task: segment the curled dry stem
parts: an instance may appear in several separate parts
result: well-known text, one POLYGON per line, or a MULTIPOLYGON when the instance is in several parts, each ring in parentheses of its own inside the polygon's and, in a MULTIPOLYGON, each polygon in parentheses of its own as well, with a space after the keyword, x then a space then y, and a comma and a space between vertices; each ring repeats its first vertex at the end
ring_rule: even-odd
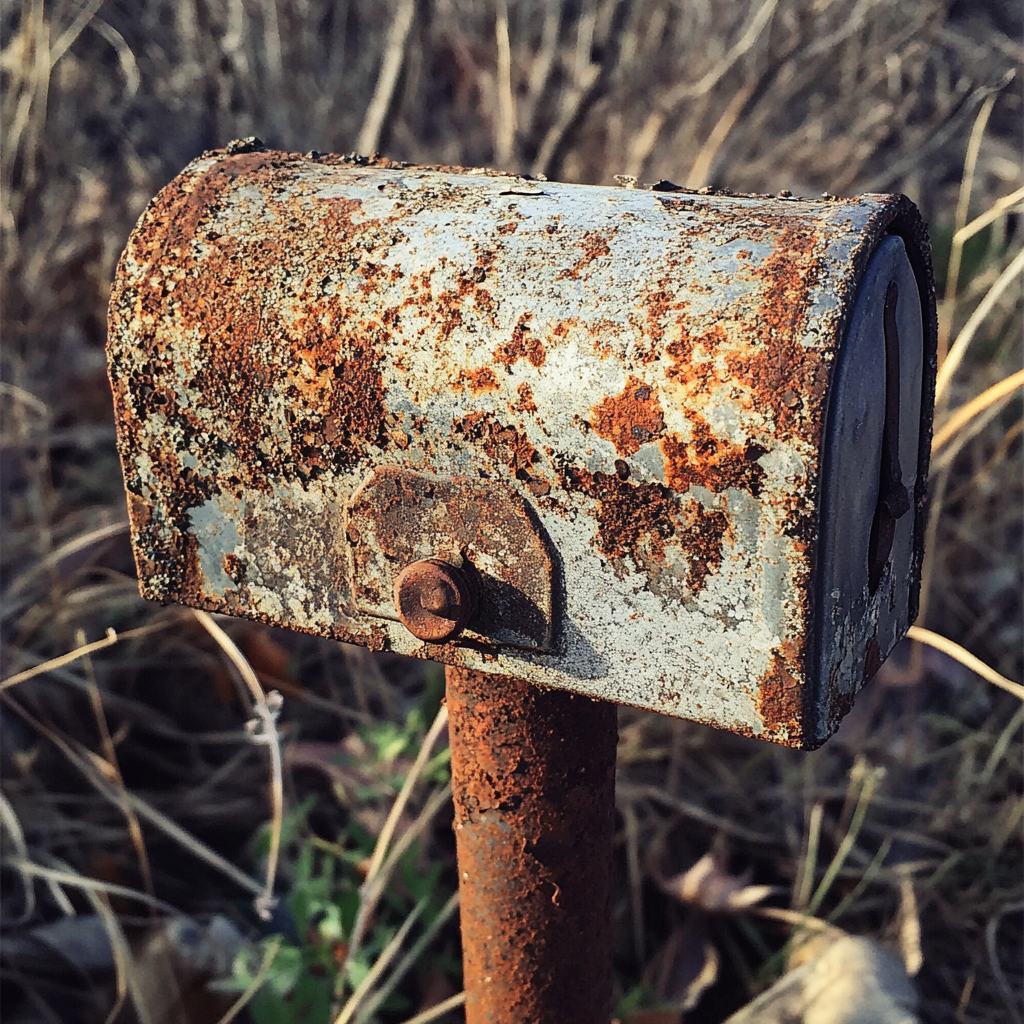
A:
POLYGON ((254 901, 254 907, 261 920, 269 920, 277 901, 273 894, 280 852, 284 801, 282 756, 277 722, 284 700, 276 690, 266 695, 256 674, 246 657, 228 635, 207 612, 193 609, 193 614, 225 653, 252 695, 254 717, 247 722, 246 731, 253 744, 267 747, 270 757, 270 792, 272 813, 265 885, 254 901))

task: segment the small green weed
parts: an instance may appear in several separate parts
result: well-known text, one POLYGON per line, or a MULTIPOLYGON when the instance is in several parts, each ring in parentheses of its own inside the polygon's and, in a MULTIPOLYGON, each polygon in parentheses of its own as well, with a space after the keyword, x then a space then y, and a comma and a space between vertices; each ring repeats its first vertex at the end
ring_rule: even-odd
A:
MULTIPOLYGON (((284 817, 280 846, 291 856, 285 867, 289 892, 277 922, 279 932, 237 956, 231 981, 219 988, 240 993, 253 992, 249 1011, 256 1024, 324 1024, 337 1019, 367 1024, 381 1013, 409 1010, 409 1000, 398 988, 402 978, 421 958, 424 948, 453 914, 458 902, 442 879, 442 861, 427 856, 425 832, 409 842, 392 863, 389 878, 355 952, 349 948, 367 895, 366 873, 379 839, 353 816, 333 842, 314 835, 307 821, 315 799, 309 798, 284 817), (410 951, 398 961, 399 947, 416 927, 419 934, 410 951), (385 979, 388 966, 397 960, 396 965, 385 979)), ((403 784, 411 762, 422 747, 432 711, 439 703, 438 686, 428 684, 423 700, 409 712, 404 722, 383 721, 358 730, 365 756, 360 766, 369 780, 349 792, 354 803, 393 802, 403 784)), ((447 746, 426 761, 419 776, 435 796, 449 781, 449 752, 447 746)), ((456 949, 447 948, 437 956, 431 966, 458 986, 461 967, 456 949)), ((257 842, 257 856, 269 849, 269 834, 263 831, 257 842)))

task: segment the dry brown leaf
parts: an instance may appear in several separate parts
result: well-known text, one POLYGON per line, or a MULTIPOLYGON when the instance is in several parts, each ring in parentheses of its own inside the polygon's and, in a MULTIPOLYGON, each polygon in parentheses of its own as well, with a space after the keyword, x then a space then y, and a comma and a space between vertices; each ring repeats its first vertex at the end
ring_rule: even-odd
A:
POLYGON ((752 874, 749 869, 738 875, 729 875, 724 858, 715 852, 707 853, 689 869, 681 874, 667 878, 655 877, 663 890, 683 903, 711 913, 735 913, 755 905, 778 891, 777 887, 749 884, 752 874))
POLYGON ((202 924, 188 917, 171 919, 152 929, 133 949, 133 969, 138 980, 139 995, 145 1004, 148 1017, 152 1024, 216 1024, 233 1000, 233 995, 213 991, 208 983, 230 976, 233 961, 244 940, 233 924, 224 915, 217 915, 202 924))
POLYGON ((916 1013, 917 995, 897 956, 867 938, 844 936, 833 941, 816 941, 814 947, 820 953, 789 972, 774 985, 728 1019, 726 1024, 919 1024, 916 1013))

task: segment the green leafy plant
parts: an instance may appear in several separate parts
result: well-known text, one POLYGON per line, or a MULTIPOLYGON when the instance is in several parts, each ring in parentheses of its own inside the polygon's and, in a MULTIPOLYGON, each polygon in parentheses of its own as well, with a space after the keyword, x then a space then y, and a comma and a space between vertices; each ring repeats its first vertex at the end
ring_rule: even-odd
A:
MULTIPOLYGON (((358 730, 365 782, 350 789, 354 802, 390 801, 393 813, 413 774, 433 793, 415 820, 407 821, 388 858, 381 860, 381 843, 387 824, 375 835, 353 815, 333 842, 314 835, 308 821, 315 798, 309 798, 283 818, 280 843, 290 860, 282 866, 290 891, 278 916, 288 927, 237 955, 232 979, 219 988, 249 995, 252 1019, 258 1024, 326 1024, 331 1020, 370 1022, 379 1012, 407 1010, 409 1000, 400 990, 400 983, 453 913, 458 899, 445 887, 441 861, 428 861, 426 825, 448 797, 448 748, 429 754, 439 728, 427 729, 427 711, 438 703, 438 681, 431 679, 423 699, 407 714, 404 723, 380 720, 358 730), (400 948, 415 931, 419 934, 400 960, 400 948), (370 876, 374 864, 380 864, 377 875, 370 876)), ((432 966, 457 983, 461 965, 452 949, 445 949, 432 966)), ((257 855, 265 855, 271 844, 268 829, 257 839, 257 855)))

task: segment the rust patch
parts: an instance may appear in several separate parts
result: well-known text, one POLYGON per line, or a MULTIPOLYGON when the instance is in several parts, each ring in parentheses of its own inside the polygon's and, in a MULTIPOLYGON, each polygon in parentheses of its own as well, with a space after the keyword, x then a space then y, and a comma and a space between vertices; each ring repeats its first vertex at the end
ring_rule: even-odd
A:
MULTIPOLYGON (((263 151, 225 157, 204 173, 195 175, 188 189, 182 188, 179 179, 175 179, 152 200, 146 212, 147 221, 156 228, 163 227, 163 246, 184 255, 190 251, 197 234, 198 227, 216 206, 220 194, 240 176, 268 168, 282 168, 289 164, 289 154, 263 151)), ((126 249, 141 263, 145 263, 149 247, 149 237, 141 232, 133 232, 126 249)))
POLYGON ((528 383, 522 382, 517 389, 518 400, 517 411, 528 412, 536 412, 538 408, 536 404, 532 390, 528 383))
POLYGON ((650 576, 652 591, 672 590, 663 572, 666 549, 670 544, 680 550, 689 563, 686 579, 687 588, 693 596, 702 590, 708 577, 717 571, 721 565, 723 543, 729 532, 728 519, 724 512, 705 508, 695 500, 680 501, 673 491, 657 483, 644 484, 632 483, 618 476, 573 469, 566 473, 565 488, 578 490, 597 500, 597 547, 621 572, 623 556, 628 555, 637 567, 650 576))
POLYGON ((446 677, 458 865, 467 1024, 493 1024, 497 1021, 527 1021, 543 1024, 585 1024, 611 1018, 611 884, 616 738, 616 705, 537 686, 516 678, 448 668, 446 677))
POLYGON ((493 370, 487 367, 474 371, 463 371, 460 381, 466 383, 475 395, 490 390, 496 390, 499 386, 493 370))
POLYGON ((154 271, 132 296, 116 295, 114 301, 131 299, 138 319, 163 325, 144 346, 155 356, 131 381, 139 420, 159 412, 184 438, 178 449, 192 451, 200 465, 217 463, 204 449, 210 443, 229 444, 247 477, 235 484, 264 489, 270 476, 304 480, 353 464, 370 444, 380 441, 385 413, 379 351, 383 327, 373 322, 359 323, 317 294, 338 263, 347 262, 372 285, 377 266, 365 259, 368 252, 387 248, 394 233, 378 222, 352 223, 360 204, 351 200, 334 200, 329 215, 306 226, 299 217, 283 215, 277 233, 226 234, 215 227, 218 195, 226 188, 254 177, 281 176, 289 166, 279 153, 251 153, 228 158, 192 180, 190 190, 177 181, 162 192, 149 211, 146 229, 132 235, 131 256, 154 271), (160 357, 164 349, 173 346, 175 332, 187 333, 199 329, 204 337, 204 366, 183 382, 187 391, 208 396, 228 387, 231 396, 221 403, 226 429, 221 438, 212 438, 186 401, 178 402, 180 368, 168 366, 160 357), (274 419, 265 384, 281 374, 285 379, 287 442, 268 430, 274 419), (284 285, 294 294, 305 314, 288 324, 263 305, 263 295, 284 285), (322 236, 320 247, 298 244, 312 230, 322 236), (189 230, 205 242, 205 252, 197 255, 189 230), (200 224, 204 214, 213 220, 205 234, 200 224))
POLYGON ((773 652, 769 668, 758 681, 757 709, 767 735, 762 737, 780 740, 791 745, 799 745, 803 738, 804 709, 805 695, 800 684, 804 640, 785 642, 773 652))
POLYGON ((513 476, 520 480, 527 481, 534 479, 533 467, 540 457, 536 449, 527 438, 513 427, 500 424, 487 413, 475 412, 453 422, 453 432, 471 442, 486 455, 491 462, 505 465, 513 476))
POLYGON ((724 328, 719 324, 714 325, 702 335, 693 335, 689 330, 685 318, 680 316, 677 323, 677 337, 666 347, 666 351, 674 363, 666 372, 667 378, 706 386, 708 381, 718 375, 714 372, 713 362, 709 359, 696 365, 693 360, 694 349, 700 346, 711 356, 727 340, 724 328))
POLYGON ((689 418, 693 428, 693 438, 685 443, 675 435, 663 438, 661 446, 666 462, 666 483, 676 491, 683 494, 696 484, 716 493, 720 493, 730 488, 746 491, 756 498, 760 495, 765 472, 756 461, 769 450, 753 441, 742 447, 716 437, 705 420, 694 411, 689 418))
POLYGON ((525 359, 538 368, 545 363, 546 353, 540 338, 530 330, 529 322, 532 318, 532 313, 523 313, 513 330, 512 339, 495 350, 494 359, 510 368, 518 360, 525 359))
POLYGON ((652 440, 663 431, 665 426, 663 412, 657 397, 650 385, 631 375, 621 393, 616 396, 607 396, 592 411, 590 424, 598 435, 612 442, 619 454, 627 456, 635 454, 642 445, 652 440))
MULTIPOLYGON (((190 531, 187 513, 219 493, 271 492, 273 481, 308 482, 354 465, 385 433, 384 385, 380 367, 387 329, 381 321, 357 318, 351 306, 326 293, 340 271, 358 274, 364 288, 388 288, 391 276, 382 269, 383 256, 402 233, 390 221, 355 221, 362 204, 350 199, 324 200, 321 216, 309 221, 302 210, 308 188, 296 182, 301 169, 286 153, 258 152, 229 156, 208 169, 179 176, 155 198, 130 240, 111 296, 110 331, 115 336, 123 324, 133 324, 132 342, 115 349, 109 365, 125 467, 134 467, 143 424, 159 416, 158 432, 168 443, 148 446, 147 484, 138 470, 129 468, 125 485, 137 495, 149 487, 161 494, 159 514, 139 530, 137 545, 164 566, 162 585, 183 595, 203 586, 200 568, 155 541, 171 527, 174 546, 190 531), (289 184, 293 198, 273 209, 274 230, 246 231, 221 217, 226 191, 273 181, 278 192, 289 184), (286 321, 273 297, 283 297, 303 315, 286 321), (235 469, 219 476, 204 468, 223 464, 227 458, 235 469), (181 355, 196 345, 199 364, 181 355), (139 269, 126 273, 125 261, 134 261, 139 269), (218 409, 216 421, 209 419, 208 408, 218 409)), ((231 199, 244 212, 245 200, 231 199)))
POLYGON ((593 230, 583 232, 580 244, 584 252, 572 268, 568 268, 559 273, 555 280, 578 279, 581 272, 597 259, 601 257, 610 255, 609 241, 614 237, 617 232, 614 228, 610 231, 604 232, 593 230))
POLYGON ((753 321, 751 343, 743 354, 730 354, 725 358, 733 379, 746 385, 756 406, 772 412, 776 435, 781 441, 797 437, 816 443, 820 433, 829 368, 821 353, 800 343, 805 334, 809 305, 809 294, 822 272, 820 253, 821 238, 813 223, 797 221, 785 226, 775 237, 774 249, 757 270, 757 276, 764 281, 763 300, 753 321))

